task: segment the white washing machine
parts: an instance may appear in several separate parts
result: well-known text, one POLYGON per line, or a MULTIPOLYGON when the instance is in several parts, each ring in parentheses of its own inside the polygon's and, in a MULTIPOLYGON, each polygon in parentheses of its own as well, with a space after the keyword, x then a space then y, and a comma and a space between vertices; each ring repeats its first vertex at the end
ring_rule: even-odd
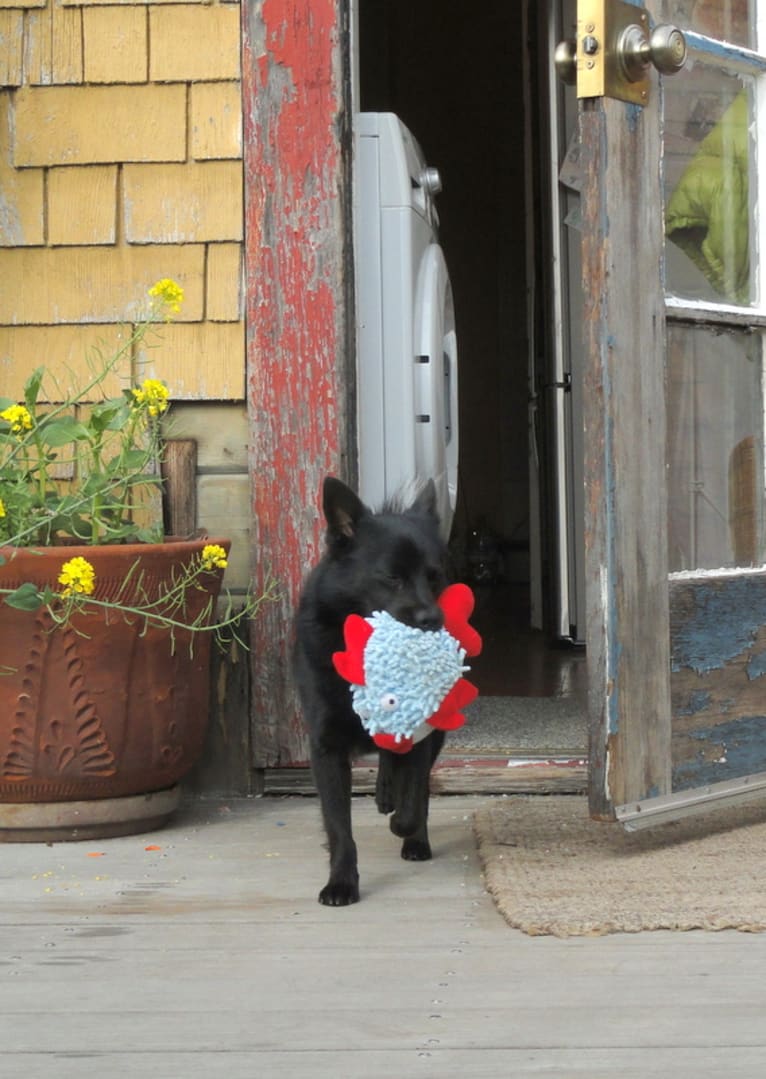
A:
POLYGON ((436 482, 443 532, 448 535, 456 503, 458 451, 457 349, 452 291, 444 255, 437 239, 438 218, 433 200, 441 187, 437 170, 428 167, 415 138, 393 113, 359 113, 356 120, 356 239, 358 347, 358 412, 360 496, 373 507, 406 490, 414 481, 432 478, 436 482))

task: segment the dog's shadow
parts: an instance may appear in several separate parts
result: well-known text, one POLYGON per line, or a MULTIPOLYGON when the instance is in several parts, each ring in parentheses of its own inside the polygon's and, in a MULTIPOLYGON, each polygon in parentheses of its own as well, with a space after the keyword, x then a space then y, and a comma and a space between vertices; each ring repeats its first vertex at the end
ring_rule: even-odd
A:
MULTIPOLYGON (((392 842, 387 852, 391 860, 389 864, 383 864, 382 850, 379 848, 375 863, 364 866, 364 884, 359 895, 362 900, 383 894, 389 899, 394 892, 404 897, 413 874, 437 874, 433 878, 435 882, 439 874, 440 862, 445 864, 458 860, 462 863, 466 855, 471 855, 475 850, 469 838, 453 835, 440 836, 438 826, 432 836, 433 858, 425 861, 408 861, 399 856, 400 842, 394 835, 389 836, 392 842)), ((448 873, 452 876, 454 871, 451 865, 448 873)))

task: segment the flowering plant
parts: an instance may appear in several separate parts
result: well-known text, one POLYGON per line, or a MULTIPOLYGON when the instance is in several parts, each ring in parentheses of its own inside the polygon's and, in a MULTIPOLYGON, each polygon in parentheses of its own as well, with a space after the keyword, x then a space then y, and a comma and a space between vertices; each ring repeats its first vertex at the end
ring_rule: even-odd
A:
POLYGON ((147 378, 135 386, 126 386, 118 397, 107 397, 104 391, 108 376, 119 375, 123 362, 129 363, 137 345, 160 323, 179 311, 184 291, 171 279, 160 280, 149 291, 149 307, 117 352, 91 367, 89 378, 73 393, 63 394, 51 372, 39 366, 25 383, 22 403, 0 396, 0 568, 22 547, 63 547, 57 588, 27 581, 0 589, 0 601, 25 611, 45 607, 55 624, 69 624, 73 612, 102 608, 171 629, 221 630, 252 614, 264 597, 250 598, 235 613, 230 602, 219 620, 212 619, 212 602, 193 618, 186 617, 188 589, 202 590, 211 577, 227 567, 226 549, 210 543, 156 595, 143 586, 140 568, 136 565, 115 598, 99 597, 94 566, 80 553, 66 560, 66 547, 160 542, 164 539, 158 501, 155 496, 153 516, 151 495, 160 486, 161 422, 169 406, 169 390, 159 379, 147 378))

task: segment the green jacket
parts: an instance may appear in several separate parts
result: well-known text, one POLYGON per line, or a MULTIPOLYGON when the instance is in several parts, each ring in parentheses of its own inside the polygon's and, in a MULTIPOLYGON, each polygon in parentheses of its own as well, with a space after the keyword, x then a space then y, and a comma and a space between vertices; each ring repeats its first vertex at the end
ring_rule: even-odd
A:
POLYGON ((667 204, 665 225, 667 237, 680 247, 704 274, 718 292, 730 302, 748 303, 750 299, 749 252, 749 122, 747 93, 742 92, 734 100, 716 126, 704 139, 682 175, 667 204))

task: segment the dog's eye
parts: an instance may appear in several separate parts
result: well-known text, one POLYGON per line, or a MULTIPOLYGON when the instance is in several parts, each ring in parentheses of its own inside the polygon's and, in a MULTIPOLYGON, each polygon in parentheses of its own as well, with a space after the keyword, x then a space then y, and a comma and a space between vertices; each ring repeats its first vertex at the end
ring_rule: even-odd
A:
POLYGON ((386 575, 386 585, 393 590, 400 591, 404 586, 404 582, 402 578, 394 574, 386 575))
POLYGON ((381 709, 388 712, 395 710, 398 704, 398 698, 394 693, 388 692, 381 697, 379 702, 381 709))

